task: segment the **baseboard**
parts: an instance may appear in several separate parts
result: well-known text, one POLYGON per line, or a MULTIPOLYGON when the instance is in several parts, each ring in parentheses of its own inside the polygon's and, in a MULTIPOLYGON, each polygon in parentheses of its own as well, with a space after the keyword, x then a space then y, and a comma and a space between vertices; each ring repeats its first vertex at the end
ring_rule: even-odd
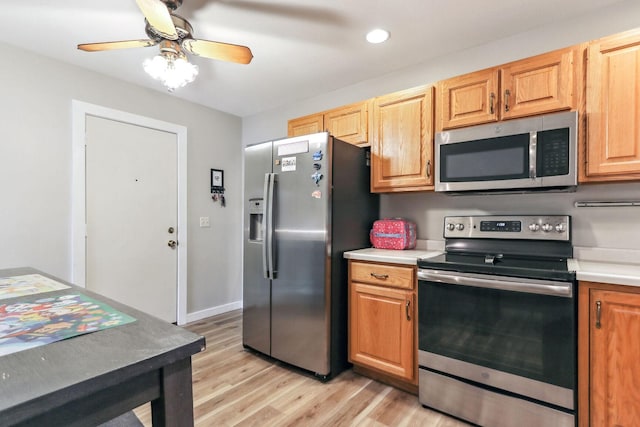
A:
POLYGON ((210 308, 196 312, 188 313, 186 319, 188 323, 194 322, 202 319, 242 308, 242 301, 238 301, 227 304, 210 308))

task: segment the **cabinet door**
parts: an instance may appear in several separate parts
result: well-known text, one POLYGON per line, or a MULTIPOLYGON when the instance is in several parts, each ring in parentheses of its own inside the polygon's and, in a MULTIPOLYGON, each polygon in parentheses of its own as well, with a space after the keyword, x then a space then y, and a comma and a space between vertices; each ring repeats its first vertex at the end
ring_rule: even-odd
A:
POLYGON ((300 136, 324 131, 323 114, 314 114, 290 120, 289 119, 288 126, 288 137, 300 136))
POLYGON ((492 68, 456 77, 439 82, 437 86, 438 99, 437 106, 438 110, 437 117, 437 130, 440 130, 498 121, 498 72, 496 68, 492 68))
POLYGON ((640 426, 640 389, 637 384, 640 377, 640 364, 637 359, 640 352, 640 294, 604 290, 592 289, 590 296, 591 309, 590 340, 590 374, 591 378, 590 391, 590 420, 592 426, 640 426), (596 324, 599 316, 600 326, 596 324), (598 317, 598 305, 600 313, 598 317))
POLYGON ((371 142, 372 165, 371 176, 371 192, 415 191, 433 189, 433 183, 433 86, 423 86, 375 98, 373 108, 373 128, 371 142))
POLYGON ((414 379, 415 366, 414 345, 414 292, 352 282, 350 287, 349 318, 349 360, 354 363, 369 367, 410 381, 414 379))
POLYGON ((501 118, 506 119, 564 110, 575 109, 577 105, 578 89, 578 78, 575 71, 580 60, 580 48, 568 48, 514 62, 500 67, 501 85, 501 118))
POLYGON ((606 180, 640 179, 640 31, 633 31, 595 41, 589 45, 587 67, 587 168, 586 173, 588 177, 601 177, 606 180))
POLYGON ((368 102, 360 102, 328 111, 324 115, 324 120, 325 128, 330 134, 339 139, 354 144, 362 144, 368 142, 368 102))

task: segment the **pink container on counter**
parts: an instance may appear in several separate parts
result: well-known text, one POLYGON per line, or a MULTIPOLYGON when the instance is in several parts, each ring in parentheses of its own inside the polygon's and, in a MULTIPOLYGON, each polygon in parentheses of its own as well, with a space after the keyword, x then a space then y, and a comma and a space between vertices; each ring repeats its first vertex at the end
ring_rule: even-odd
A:
POLYGON ((397 250, 412 249, 416 247, 416 224, 403 218, 386 218, 374 222, 372 230, 370 232, 370 241, 375 248, 382 249, 393 249, 397 250))

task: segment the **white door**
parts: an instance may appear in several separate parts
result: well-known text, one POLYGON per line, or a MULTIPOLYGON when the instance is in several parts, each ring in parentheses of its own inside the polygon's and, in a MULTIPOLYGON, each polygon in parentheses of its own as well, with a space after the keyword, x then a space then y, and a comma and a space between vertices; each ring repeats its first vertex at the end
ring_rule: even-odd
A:
POLYGON ((86 120, 86 171, 86 288, 170 322, 176 322, 177 272, 178 259, 176 247, 170 242, 178 242, 177 217, 177 138, 175 134, 119 121, 87 115, 86 120))

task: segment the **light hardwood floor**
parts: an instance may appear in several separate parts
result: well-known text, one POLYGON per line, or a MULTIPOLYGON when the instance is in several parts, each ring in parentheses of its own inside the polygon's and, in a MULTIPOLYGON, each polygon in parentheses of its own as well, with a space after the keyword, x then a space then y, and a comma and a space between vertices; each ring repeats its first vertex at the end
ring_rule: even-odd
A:
MULTIPOLYGON (((242 345, 242 312, 237 310, 186 325, 187 329, 206 337, 207 350, 193 357, 194 418, 196 426, 371 426, 379 427, 386 426, 466 427, 468 424, 422 407, 415 396, 354 373, 350 368, 327 383, 323 383, 304 373, 245 350, 242 345)), ((139 407, 135 412, 145 426, 151 426, 149 404, 139 407)))

